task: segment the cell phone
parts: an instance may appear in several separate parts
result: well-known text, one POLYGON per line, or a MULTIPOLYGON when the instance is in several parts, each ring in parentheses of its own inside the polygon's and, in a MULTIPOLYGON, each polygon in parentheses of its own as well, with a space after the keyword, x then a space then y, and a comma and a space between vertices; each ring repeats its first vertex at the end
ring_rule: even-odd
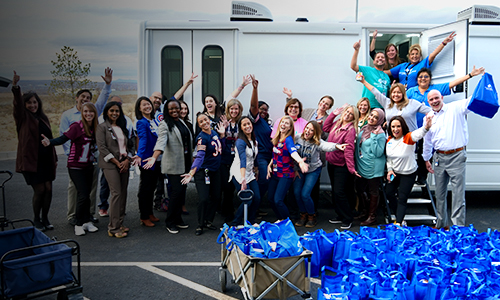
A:
POLYGON ((390 177, 390 178, 391 183, 394 179, 394 174, 391 174, 390 177))

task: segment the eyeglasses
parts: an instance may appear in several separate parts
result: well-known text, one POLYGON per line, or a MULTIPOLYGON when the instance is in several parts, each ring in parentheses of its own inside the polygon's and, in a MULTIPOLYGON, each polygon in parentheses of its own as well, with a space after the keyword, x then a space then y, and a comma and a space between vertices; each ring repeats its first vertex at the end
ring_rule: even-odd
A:
POLYGON ((299 106, 297 105, 290 105, 289 108, 294 109, 299 109, 299 106))
POLYGON ((422 75, 417 77, 419 78, 417 79, 427 79, 431 77, 427 75, 422 75))

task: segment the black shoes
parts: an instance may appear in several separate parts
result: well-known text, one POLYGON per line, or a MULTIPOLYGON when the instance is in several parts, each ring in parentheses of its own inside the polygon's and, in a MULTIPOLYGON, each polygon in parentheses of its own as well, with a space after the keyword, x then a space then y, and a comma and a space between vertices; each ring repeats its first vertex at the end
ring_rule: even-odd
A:
POLYGON ((195 231, 195 235, 198 236, 202 234, 203 234, 203 228, 200 226, 198 226, 195 231))

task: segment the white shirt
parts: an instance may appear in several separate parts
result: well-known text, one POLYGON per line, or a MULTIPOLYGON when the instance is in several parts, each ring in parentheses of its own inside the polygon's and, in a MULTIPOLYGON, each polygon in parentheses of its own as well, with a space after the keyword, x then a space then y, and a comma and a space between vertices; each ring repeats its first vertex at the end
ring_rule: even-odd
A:
POLYGON ((466 146, 468 142, 468 128, 466 120, 466 115, 470 112, 467 108, 469 104, 471 97, 470 98, 449 103, 443 104, 442 109, 438 112, 434 112, 434 116, 432 122, 432 126, 424 139, 423 159, 427 162, 431 158, 434 150, 446 151, 455 149, 466 146))

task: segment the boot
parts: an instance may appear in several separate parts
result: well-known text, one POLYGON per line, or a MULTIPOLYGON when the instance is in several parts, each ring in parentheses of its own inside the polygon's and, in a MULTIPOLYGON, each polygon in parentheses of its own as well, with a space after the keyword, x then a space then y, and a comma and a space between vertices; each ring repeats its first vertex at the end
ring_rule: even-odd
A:
POLYGON ((308 214, 308 219, 306 224, 305 225, 306 228, 311 228, 316 226, 317 222, 316 218, 316 214, 308 214))
POLYGON ((378 202, 379 198, 378 195, 370 195, 369 215, 369 217, 364 221, 359 224, 362 226, 366 226, 373 225, 377 223, 376 212, 377 214, 378 202))
POLYGON ((354 219, 361 220, 365 220, 368 216, 369 215, 368 213, 369 201, 365 192, 361 192, 363 193, 358 193, 358 197, 359 201, 358 210, 361 210, 361 213, 357 216, 354 217, 354 219))
POLYGON ((307 213, 302 213, 301 211, 300 215, 300 219, 297 220, 294 225, 300 227, 304 226, 307 221, 307 215, 308 217, 307 213))

